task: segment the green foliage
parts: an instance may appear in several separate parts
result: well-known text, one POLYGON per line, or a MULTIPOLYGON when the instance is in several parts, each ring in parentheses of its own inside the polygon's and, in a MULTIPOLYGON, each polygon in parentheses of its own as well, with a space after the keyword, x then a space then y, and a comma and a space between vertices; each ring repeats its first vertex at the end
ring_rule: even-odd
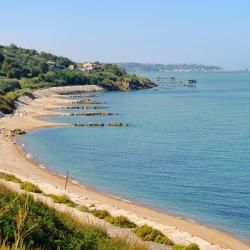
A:
POLYGON ((2 239, 6 239, 6 242, 0 244, 0 249, 19 249, 49 249, 72 250, 146 250, 146 248, 135 243, 128 244, 125 239, 111 239, 107 236, 106 232, 99 228, 89 224, 80 223, 79 221, 68 214, 55 211, 55 210, 46 206, 40 202, 35 201, 31 198, 23 195, 19 196, 4 187, 0 184, 0 229, 2 239), (21 228, 25 234, 21 236, 25 247, 16 246, 16 237, 18 234, 18 225, 22 222, 21 228))
POLYGON ((89 208, 86 206, 82 206, 84 205, 78 207, 78 209, 79 211, 84 212, 90 212, 89 208))
POLYGON ((56 195, 52 194, 48 196, 51 197, 53 201, 53 202, 58 203, 65 204, 70 207, 74 207, 77 205, 66 195, 56 195))
POLYGON ((168 245, 173 245, 173 243, 168 237, 164 235, 158 230, 154 229, 151 227, 145 224, 145 225, 139 227, 135 229, 135 234, 136 232, 137 236, 143 240, 148 241, 152 241, 163 244, 168 245))
POLYGON ((108 222, 116 226, 124 228, 135 228, 136 226, 136 224, 132 222, 127 218, 123 216, 118 216, 114 217, 112 216, 108 216, 104 219, 108 222))
POLYGON ((13 102, 4 97, 0 95, 0 111, 4 113, 9 114, 14 110, 15 106, 13 102))
POLYGON ((6 113, 11 113, 15 108, 14 101, 25 91, 20 91, 21 88, 23 90, 36 89, 56 86, 77 85, 84 85, 88 84, 101 86, 106 89, 112 91, 124 91, 132 89, 142 89, 156 86, 148 79, 136 76, 127 73, 125 69, 121 68, 114 64, 101 64, 97 62, 100 66, 98 69, 90 72, 84 72, 79 69, 71 70, 67 67, 71 64, 78 65, 66 57, 56 56, 49 53, 42 52, 40 53, 35 50, 20 48, 13 44, 9 46, 0 46, 0 78, 0 104, 0 111, 6 113), (4 96, 10 91, 17 94, 12 94, 9 96, 4 96))
POLYGON ((118 65, 112 64, 105 64, 104 69, 108 72, 109 72, 114 75, 119 77, 122 76, 126 75, 127 73, 125 69, 117 66, 118 65))
POLYGON ((14 79, 2 78, 0 78, 0 94, 4 95, 5 94, 8 92, 17 90, 21 88, 21 87, 18 81, 14 79))
POLYGON ((12 113, 15 108, 15 102, 19 96, 20 97, 23 93, 22 90, 17 90, 19 91, 13 91, 9 92, 3 96, 0 93, 0 111, 4 113, 8 114, 12 113))
POLYGON ((42 192, 38 186, 29 182, 25 182, 21 183, 21 189, 22 189, 28 192, 41 193, 42 193, 42 192))
POLYGON ((194 243, 191 243, 191 244, 184 246, 186 245, 181 245, 177 244, 179 245, 174 245, 172 249, 173 250, 198 250, 200 249, 198 245, 194 243))
POLYGON ((110 213, 108 211, 104 210, 103 210, 93 209, 95 210, 91 210, 91 212, 92 214, 100 219, 104 219, 109 216, 110 216, 110 213))
POLYGON ((18 178, 15 176, 14 175, 2 172, 0 172, 0 178, 5 180, 7 181, 16 182, 14 183, 19 183, 19 184, 23 182, 18 178))
POLYGON ((67 58, 63 57, 59 57, 43 52, 40 53, 35 50, 30 49, 26 49, 20 48, 12 44, 13 45, 3 47, 1 50, 2 59, 0 58, 2 61, 1 68, 1 73, 10 78, 17 78, 19 79, 23 77, 35 77, 41 74, 47 73, 51 69, 57 69, 55 68, 63 69, 67 68, 71 64, 73 64, 73 62, 67 58), (50 61, 54 63, 50 66, 50 61))

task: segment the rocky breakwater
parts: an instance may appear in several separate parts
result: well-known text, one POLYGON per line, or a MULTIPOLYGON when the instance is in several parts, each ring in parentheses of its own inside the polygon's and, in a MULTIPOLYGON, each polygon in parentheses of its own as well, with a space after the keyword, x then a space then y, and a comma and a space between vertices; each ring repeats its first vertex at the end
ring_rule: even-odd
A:
POLYGON ((94 113, 90 112, 85 112, 87 113, 72 113, 68 115, 73 116, 109 116, 118 115, 118 113, 114 113, 100 112, 92 112, 94 113))
POLYGON ((90 98, 97 97, 97 95, 93 94, 84 94, 86 95, 81 94, 77 94, 73 95, 68 94, 67 96, 69 99, 80 98, 90 98))
POLYGON ((88 99, 84 99, 80 100, 71 102, 71 104, 105 104, 103 102, 99 102, 94 100, 88 99))
MULTIPOLYGON (((99 104, 102 102, 98 102, 92 99, 87 98, 89 99, 84 99, 72 102, 72 103, 81 104, 92 104, 94 105, 82 106, 83 105, 76 106, 78 105, 72 106, 64 106, 64 109, 78 109, 76 110, 85 109, 104 109, 109 107, 99 105, 95 106, 94 104, 99 104)), ((113 127, 121 127, 128 126, 128 124, 124 122, 114 122, 116 121, 107 123, 101 122, 96 122, 82 123, 78 123, 72 124, 72 126, 79 127, 102 127, 106 126, 113 127)), ((117 113, 99 112, 86 112, 84 113, 72 113, 67 115, 72 116, 86 116, 90 117, 95 116, 109 116, 118 115, 117 113)))
POLYGON ((117 127, 121 127, 128 126, 128 124, 127 123, 117 122, 114 122, 110 123, 89 123, 77 124, 73 124, 73 126, 78 127, 88 126, 89 127, 101 127, 108 126, 117 127))
POLYGON ((110 107, 102 106, 67 106, 64 108, 69 109, 106 109, 110 107))

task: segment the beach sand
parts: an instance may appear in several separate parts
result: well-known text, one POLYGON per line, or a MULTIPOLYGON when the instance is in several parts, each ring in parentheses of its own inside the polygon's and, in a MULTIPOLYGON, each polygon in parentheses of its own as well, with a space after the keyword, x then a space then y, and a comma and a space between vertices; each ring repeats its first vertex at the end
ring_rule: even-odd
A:
MULTIPOLYGON (((51 109, 69 102, 69 100, 63 99, 54 93, 51 95, 40 95, 40 97, 26 104, 21 105, 14 116, 6 116, 0 119, 0 169, 11 172, 21 178, 39 185, 42 190, 47 193, 61 194, 67 193, 73 201, 85 205, 95 204, 96 208, 102 208, 107 210, 113 215, 123 215, 127 217, 132 221, 139 225, 147 224, 155 228, 160 230, 176 243, 180 244, 197 243, 201 250, 217 250, 221 249, 244 250, 249 250, 250 246, 249 242, 244 241, 225 232, 198 223, 187 219, 159 212, 153 209, 128 201, 98 192, 90 188, 79 184, 72 180, 68 181, 67 191, 64 190, 65 182, 65 178, 48 171, 35 162, 23 153, 22 149, 16 143, 14 138, 10 136, 10 130, 17 129, 28 131, 39 128, 58 126, 69 126, 71 124, 53 123, 42 120, 40 117, 58 114, 51 109)), ((88 91, 92 91, 89 87, 88 91)))

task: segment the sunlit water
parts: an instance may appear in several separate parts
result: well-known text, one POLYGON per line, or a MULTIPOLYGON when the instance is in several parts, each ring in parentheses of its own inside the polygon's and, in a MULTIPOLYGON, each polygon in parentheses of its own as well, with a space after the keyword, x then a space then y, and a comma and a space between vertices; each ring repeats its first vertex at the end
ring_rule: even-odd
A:
MULTIPOLYGON (((123 93, 117 92, 98 94, 96 100, 105 102, 110 108, 104 111, 119 113, 119 116, 105 117, 50 117, 48 120, 75 123, 120 121, 129 123, 129 127, 79 127, 53 128, 36 130, 21 137, 21 142, 25 144, 25 150, 31 153, 34 158, 51 170, 64 175, 68 169, 70 176, 81 182, 94 187, 99 190, 150 206, 165 212, 169 212, 202 222, 223 229, 241 237, 250 240, 250 92, 250 73, 204 73, 175 73, 176 80, 183 80, 195 78, 199 81, 197 88, 182 88, 136 91, 123 93)), ((66 112, 92 112, 91 110, 67 110, 66 112)), ((160 74, 164 76, 169 76, 168 72, 160 74)), ((101 110, 94 110, 93 112, 101 112, 101 110)), ((154 74, 148 74, 151 78, 154 74)))

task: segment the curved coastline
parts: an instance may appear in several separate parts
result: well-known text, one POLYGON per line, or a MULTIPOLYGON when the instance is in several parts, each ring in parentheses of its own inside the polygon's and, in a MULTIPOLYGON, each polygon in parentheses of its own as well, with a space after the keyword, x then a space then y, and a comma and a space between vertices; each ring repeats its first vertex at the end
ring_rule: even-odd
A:
MULTIPOLYGON (((176 229, 183 233, 179 240, 186 241, 186 239, 183 239, 185 233, 189 233, 189 237, 199 238, 204 247, 200 249, 239 249, 244 250, 250 249, 249 243, 230 234, 212 227, 207 226, 191 220, 177 216, 160 212, 153 208, 122 199, 122 197, 117 197, 103 193, 94 189, 76 182, 75 180, 71 179, 68 184, 68 192, 78 195, 85 195, 88 199, 99 203, 106 204, 111 207, 116 207, 125 211, 131 215, 135 215, 140 218, 156 224, 161 228, 165 229, 164 233, 177 232, 176 229), (210 247, 201 241, 209 241, 214 248, 210 247), (222 247, 218 248, 215 245, 222 247)), ((20 149, 14 140, 3 133, 0 137, 1 138, 0 147, 0 168, 3 168, 25 178, 31 178, 41 183, 48 183, 58 189, 63 190, 65 181, 64 177, 52 172, 45 168, 43 168, 33 159, 27 158, 21 147, 20 149), (21 167, 25 165, 25 169, 21 167)), ((37 99, 28 105, 23 106, 22 109, 26 111, 26 115, 22 117, 18 116, 1 118, 0 123, 0 127, 7 129, 13 129, 17 127, 22 129, 27 132, 36 129, 61 126, 69 126, 72 124, 54 123, 45 121, 41 118, 48 115, 57 115, 46 108, 51 107, 67 102, 55 96, 48 96, 37 99)))

